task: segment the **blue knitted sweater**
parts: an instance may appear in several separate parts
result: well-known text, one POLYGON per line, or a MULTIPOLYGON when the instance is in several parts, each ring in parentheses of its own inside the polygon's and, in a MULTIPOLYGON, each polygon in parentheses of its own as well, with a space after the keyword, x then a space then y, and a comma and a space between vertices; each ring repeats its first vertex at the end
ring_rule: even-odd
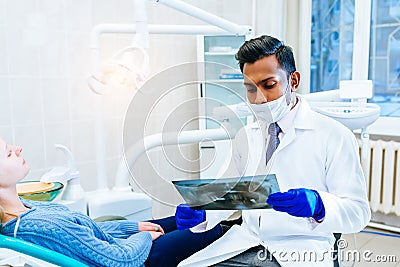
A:
MULTIPOLYGON (((90 266, 143 266, 149 254, 152 244, 152 240, 151 235, 147 232, 138 232, 138 223, 130 221, 114 221, 97 223, 84 214, 70 210, 66 207, 62 205, 53 203, 22 200, 26 207, 31 209, 19 216, 21 218, 17 233, 17 238, 34 243, 66 255, 90 266)), ((17 219, 13 219, 0 227, 1 234, 8 236, 13 236, 17 219)))

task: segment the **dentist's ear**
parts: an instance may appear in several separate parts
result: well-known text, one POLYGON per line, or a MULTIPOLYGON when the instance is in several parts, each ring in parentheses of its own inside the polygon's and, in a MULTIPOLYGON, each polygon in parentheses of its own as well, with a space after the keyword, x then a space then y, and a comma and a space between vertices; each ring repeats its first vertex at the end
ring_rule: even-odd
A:
POLYGON ((290 83, 292 90, 292 92, 298 91, 297 90, 300 84, 300 73, 297 71, 296 71, 292 73, 290 77, 290 83))

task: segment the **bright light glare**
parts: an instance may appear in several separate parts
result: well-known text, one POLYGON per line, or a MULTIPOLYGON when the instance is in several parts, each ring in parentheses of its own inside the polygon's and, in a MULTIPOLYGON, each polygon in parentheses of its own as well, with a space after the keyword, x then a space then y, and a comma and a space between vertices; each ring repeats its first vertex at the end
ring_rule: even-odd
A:
POLYGON ((94 73, 88 77, 88 82, 89 86, 95 93, 102 94, 112 90, 136 90, 141 87, 148 75, 148 54, 143 48, 135 47, 126 47, 118 52, 108 64, 104 64, 94 73), (137 67, 135 63, 141 63, 141 68, 137 67), (141 58, 138 58, 138 52, 139 52, 141 58))
POLYGON ((101 75, 99 80, 104 84, 108 85, 113 88, 118 89, 135 89, 136 86, 134 77, 136 73, 134 72, 124 65, 117 63, 111 63, 106 65, 101 68, 101 75))

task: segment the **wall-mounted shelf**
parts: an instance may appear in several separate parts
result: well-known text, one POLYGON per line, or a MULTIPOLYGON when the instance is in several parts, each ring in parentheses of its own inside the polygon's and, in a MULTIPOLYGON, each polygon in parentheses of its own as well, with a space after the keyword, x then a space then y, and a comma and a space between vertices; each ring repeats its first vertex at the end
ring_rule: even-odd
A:
MULTIPOLYGON (((240 71, 235 55, 240 47, 246 40, 246 36, 235 36, 198 36, 198 62, 205 62, 204 67, 199 73, 199 80, 206 81, 199 85, 199 95, 201 99, 199 102, 199 117, 206 118, 199 120, 199 130, 221 128, 220 122, 214 115, 214 109, 229 105, 234 105, 245 101, 246 97, 246 91, 243 85, 243 76, 240 71), (224 79, 219 77, 227 77, 224 79)), ((228 167, 231 161, 231 140, 219 140, 221 141, 203 142, 199 145, 201 156, 200 161, 200 178, 227 176, 234 169, 228 167)), ((246 118, 243 118, 243 125, 245 124, 246 118)))

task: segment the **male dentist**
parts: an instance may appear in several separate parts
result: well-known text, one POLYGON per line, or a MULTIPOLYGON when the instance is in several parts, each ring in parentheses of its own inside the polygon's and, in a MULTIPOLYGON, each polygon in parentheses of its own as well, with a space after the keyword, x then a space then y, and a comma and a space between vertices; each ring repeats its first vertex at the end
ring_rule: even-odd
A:
MULTIPOLYGON (((179 264, 182 266, 333 266, 332 249, 335 240, 332 233, 355 233, 363 229, 370 220, 370 211, 367 198, 365 179, 360 164, 357 142, 353 133, 343 125, 327 117, 312 111, 307 103, 296 91, 300 82, 300 74, 296 69, 292 49, 276 38, 265 35, 245 42, 235 56, 243 73, 248 100, 255 113, 257 121, 241 129, 235 137, 234 159, 241 175, 251 175, 272 173, 276 174, 281 192, 270 195, 267 201, 273 209, 243 210, 242 214, 243 224, 232 226, 225 235, 207 247, 179 264)), ((220 222, 231 215, 233 211, 207 211, 205 215, 186 207, 182 208, 178 207, 176 215, 185 228, 190 228, 193 232, 211 229, 220 222)))

